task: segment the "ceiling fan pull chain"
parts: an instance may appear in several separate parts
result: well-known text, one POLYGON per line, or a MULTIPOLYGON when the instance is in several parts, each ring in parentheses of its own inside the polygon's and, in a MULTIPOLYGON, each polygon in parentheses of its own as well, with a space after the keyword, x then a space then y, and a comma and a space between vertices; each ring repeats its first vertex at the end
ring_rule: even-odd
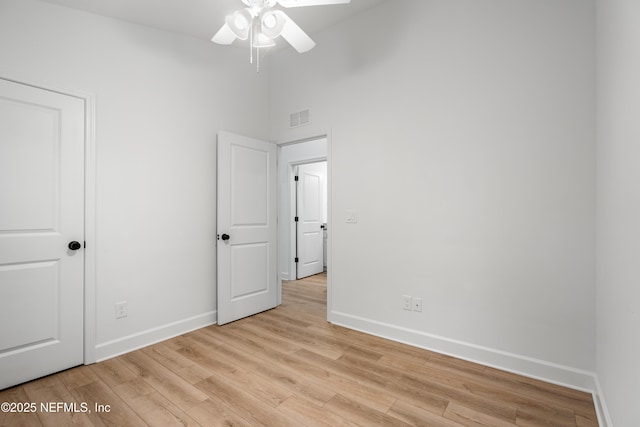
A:
POLYGON ((250 28, 249 38, 250 38, 249 42, 250 50, 250 63, 253 64, 253 25, 251 25, 250 28))

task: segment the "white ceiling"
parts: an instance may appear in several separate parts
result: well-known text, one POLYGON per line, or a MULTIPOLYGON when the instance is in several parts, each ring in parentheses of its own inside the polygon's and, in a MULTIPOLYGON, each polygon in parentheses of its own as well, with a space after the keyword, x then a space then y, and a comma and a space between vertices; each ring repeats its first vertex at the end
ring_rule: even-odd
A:
MULTIPOLYGON (((46 2, 119 19, 147 26, 183 34, 206 40, 210 40, 224 22, 225 16, 233 11, 246 6, 239 0, 41 0, 46 2)), ((306 32, 311 35, 349 17, 359 13, 386 0, 351 0, 351 4, 303 7, 286 9, 287 14, 306 32)))

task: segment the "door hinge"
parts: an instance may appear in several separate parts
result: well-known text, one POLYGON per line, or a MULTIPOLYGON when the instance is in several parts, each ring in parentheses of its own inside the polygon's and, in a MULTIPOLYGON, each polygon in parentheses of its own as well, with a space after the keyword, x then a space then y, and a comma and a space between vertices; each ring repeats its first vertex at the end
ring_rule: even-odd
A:
POLYGON ((83 241, 83 248, 86 248, 86 241, 83 241))
POLYGON ((296 256, 294 260, 296 264, 297 263, 299 262, 299 258, 297 257, 296 256))
POLYGON ((294 218, 294 222, 298 222, 299 221, 299 217, 297 216, 295 217, 294 218))
POLYGON ((295 176, 294 179, 294 181, 298 182, 299 180, 299 176, 295 176))

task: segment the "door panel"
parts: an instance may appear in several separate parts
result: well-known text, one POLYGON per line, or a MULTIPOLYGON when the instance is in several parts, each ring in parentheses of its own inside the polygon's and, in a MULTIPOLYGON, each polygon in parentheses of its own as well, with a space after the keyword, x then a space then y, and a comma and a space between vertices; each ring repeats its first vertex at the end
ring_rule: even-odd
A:
POLYGON ((323 221, 324 204, 323 181, 326 177, 326 162, 298 166, 297 207, 298 216, 297 235, 298 261, 297 268, 297 279, 320 273, 324 270, 323 231, 322 227, 323 221))
POLYGON ((269 194, 269 181, 264 179, 268 175, 271 153, 263 150, 241 145, 231 145, 231 171, 233 175, 230 182, 231 188, 231 227, 254 226, 260 226, 264 227, 268 225, 268 206, 267 201, 269 194))
POLYGON ((0 325, 0 389, 83 363, 83 278, 84 262, 82 250, 70 251, 67 246, 70 240, 84 241, 84 101, 74 97, 0 79, 0 325))
POLYGON ((58 228, 57 214, 58 202, 55 192, 59 188, 58 167, 56 160, 59 156, 59 139, 55 137, 60 120, 60 111, 38 105, 34 105, 5 98, 0 100, 0 115, 3 127, 0 131, 2 142, 0 146, 0 158, 4 159, 2 176, 7 179, 0 182, 0 192, 3 196, 3 206, 0 215, 0 231, 39 230, 53 230, 58 228), (24 161, 30 163, 29 167, 24 167, 24 161), (33 156, 32 152, 38 152, 37 156, 33 156))
POLYGON ((233 274, 231 278, 232 302, 239 299, 269 291, 269 283, 267 275, 268 271, 268 243, 254 243, 256 244, 237 245, 231 246, 231 261, 233 274))
POLYGON ((277 302, 276 201, 276 146, 270 143, 224 132, 218 134, 218 243, 217 247, 218 289, 218 324, 223 324, 276 307, 277 302))
POLYGON ((60 328, 59 315, 57 308, 57 301, 60 293, 59 282, 56 280, 59 274, 59 261, 38 262, 6 265, 0 266, 0 279, 4 283, 22 284, 19 286, 12 286, 12 291, 10 297, 10 304, 3 304, 0 313, 0 325, 13 325, 9 327, 4 327, 0 333, 0 340, 3 350, 21 347, 33 343, 42 343, 59 339, 57 332, 60 328), (21 319, 24 313, 37 313, 40 321, 36 322, 24 322, 16 323, 14 319, 21 319))

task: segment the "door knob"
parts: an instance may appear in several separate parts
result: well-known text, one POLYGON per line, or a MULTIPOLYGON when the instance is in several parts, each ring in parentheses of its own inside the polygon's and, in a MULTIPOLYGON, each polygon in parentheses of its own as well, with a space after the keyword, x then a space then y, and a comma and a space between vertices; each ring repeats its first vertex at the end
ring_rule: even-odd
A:
POLYGON ((230 236, 227 234, 222 234, 221 239, 224 241, 226 241, 230 239, 230 236))
POLYGON ((77 241, 71 241, 68 245, 68 247, 69 249, 74 251, 79 249, 83 246, 77 241))

